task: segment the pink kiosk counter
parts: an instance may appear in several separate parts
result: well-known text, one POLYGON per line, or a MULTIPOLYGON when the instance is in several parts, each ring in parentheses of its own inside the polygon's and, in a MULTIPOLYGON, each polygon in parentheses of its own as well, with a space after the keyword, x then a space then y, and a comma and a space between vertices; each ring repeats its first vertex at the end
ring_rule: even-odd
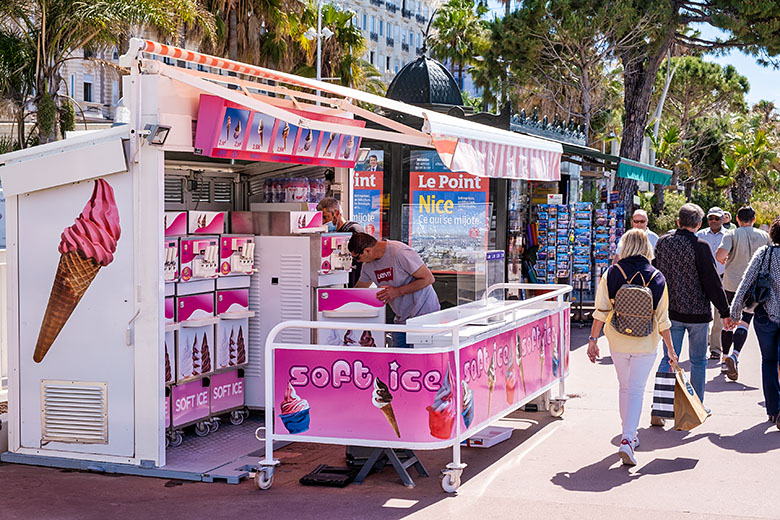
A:
MULTIPOLYGON (((266 345, 266 425, 273 426, 265 434, 266 452, 255 478, 258 487, 265 490, 271 486, 278 461, 273 458, 273 441, 280 440, 377 447, 390 459, 406 485, 414 485, 393 450, 453 449, 453 461, 442 470, 442 488, 447 492, 457 491, 464 468, 460 455, 461 443, 492 423, 557 387, 558 397, 550 401, 549 413, 557 417, 563 415, 565 398, 564 383, 569 367, 569 303, 563 300, 572 287, 565 285, 500 284, 491 288, 490 294, 497 290, 549 290, 546 294, 521 301, 481 300, 409 320, 406 325, 370 325, 371 331, 405 332, 411 348, 370 348, 279 343, 276 338, 287 329, 356 329, 355 323, 290 321, 279 324, 269 333, 266 345)), ((362 466, 366 475, 376 458, 362 466)), ((413 456, 408 465, 418 463, 413 456)))

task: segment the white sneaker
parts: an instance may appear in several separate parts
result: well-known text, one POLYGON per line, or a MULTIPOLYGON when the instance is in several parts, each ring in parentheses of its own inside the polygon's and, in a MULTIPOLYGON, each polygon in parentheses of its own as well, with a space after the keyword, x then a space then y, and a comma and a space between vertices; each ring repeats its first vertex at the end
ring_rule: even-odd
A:
POLYGON ((635 436, 631 441, 632 448, 635 450, 639 447, 640 443, 638 436, 635 436))
POLYGON ((619 455, 622 460, 623 464, 629 466, 635 466, 637 463, 634 454, 634 449, 631 442, 627 439, 622 439, 618 452, 619 455))

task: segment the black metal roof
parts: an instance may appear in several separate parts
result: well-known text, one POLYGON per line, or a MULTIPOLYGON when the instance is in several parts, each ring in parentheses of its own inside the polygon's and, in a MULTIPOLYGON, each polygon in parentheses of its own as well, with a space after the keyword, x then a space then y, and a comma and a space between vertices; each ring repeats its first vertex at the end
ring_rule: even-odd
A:
POLYGON ((386 97, 392 99, 412 104, 425 105, 450 105, 463 106, 461 92, 454 77, 443 64, 426 56, 422 56, 415 60, 405 65, 396 75, 387 90, 386 97))

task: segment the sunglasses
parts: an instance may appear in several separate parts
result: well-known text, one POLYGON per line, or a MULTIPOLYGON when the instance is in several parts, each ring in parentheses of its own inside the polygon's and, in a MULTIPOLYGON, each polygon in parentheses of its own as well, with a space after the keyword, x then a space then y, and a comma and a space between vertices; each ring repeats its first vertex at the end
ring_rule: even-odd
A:
POLYGON ((708 219, 710 221, 720 221, 721 219, 721 217, 713 216, 709 216, 708 219))
POLYGON ((639 220, 633 219, 633 223, 638 224, 646 223, 648 221, 643 219, 641 220, 639 220))

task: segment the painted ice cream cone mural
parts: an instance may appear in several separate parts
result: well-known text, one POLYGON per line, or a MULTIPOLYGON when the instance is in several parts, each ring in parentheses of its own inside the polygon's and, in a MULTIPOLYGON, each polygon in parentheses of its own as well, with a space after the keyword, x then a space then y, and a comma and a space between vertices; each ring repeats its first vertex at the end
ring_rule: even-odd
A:
POLYGON ((236 125, 233 136, 234 139, 238 139, 240 137, 241 131, 241 121, 239 120, 236 125))
POLYGON ((192 350, 192 376, 196 376, 200 374, 200 352, 197 345, 197 335, 193 341, 192 350))
POLYGON ((492 395, 495 385, 495 355, 493 354, 490 359, 490 363, 487 374, 489 394, 488 399, 488 417, 490 414, 491 405, 492 399, 492 395))
POLYGON ((73 225, 63 231, 58 249, 61 254, 57 270, 39 333, 33 358, 36 363, 40 363, 44 358, 85 293, 102 267, 109 265, 112 261, 121 232, 118 209, 115 202, 113 189, 108 182, 98 178, 94 183, 92 195, 73 225))
POLYGON ((259 142, 261 149, 263 146, 263 130, 264 126, 262 118, 260 118, 258 124, 258 130, 259 142))
POLYGON ((343 338, 343 343, 342 341, 343 346, 348 346, 353 345, 357 342, 352 338, 352 330, 347 330, 343 338))
POLYGON ((516 338, 516 347, 517 363, 519 370, 521 383, 522 387, 523 395, 526 395, 526 385, 524 376, 524 372, 521 339, 518 331, 515 336, 516 338))
POLYGON ((310 409, 309 404, 306 400, 299 397, 292 386, 290 382, 288 383, 284 398, 280 405, 280 417, 286 429, 292 434, 302 433, 308 430, 310 426, 310 409))
POLYGON ((465 380, 461 380, 462 388, 462 409, 461 413, 466 428, 469 428, 473 421, 474 416, 473 393, 465 380))
POLYGON ((229 115, 226 120, 225 137, 226 141, 230 136, 231 122, 231 118, 229 115))
POLYGON ((377 376, 374 380, 374 389, 372 395, 372 401, 375 407, 380 409, 395 432, 396 436, 400 438, 400 432, 391 402, 393 398, 386 384, 384 384, 377 376))
POLYGON ((306 137, 304 142, 303 149, 304 151, 308 151, 310 149, 313 139, 312 131, 313 130, 309 129, 306 137))
POLYGON ((290 131, 290 129, 289 124, 285 122, 285 123, 282 134, 283 140, 283 148, 286 149, 287 147, 287 142, 290 131))
POLYGON ((448 439, 451 437, 457 413, 456 412, 454 385, 455 385, 454 378, 448 362, 446 373, 441 386, 435 395, 434 403, 426 407, 429 413, 429 428, 432 436, 439 439, 448 439))
POLYGON ((364 347, 376 347, 376 343, 372 334, 370 330, 365 330, 360 337, 359 344, 364 347))
POLYGON ((345 159, 349 158, 350 155, 354 146, 354 137, 350 136, 348 140, 345 148, 344 157, 345 159))
POLYGON ((515 389, 517 385, 517 379, 515 375, 514 366, 514 360, 512 359, 507 365, 506 376, 506 397, 508 405, 514 403, 514 397, 515 389))
POLYGON ((240 326, 237 337, 236 350, 236 364, 242 364, 246 363, 246 350, 244 341, 243 330, 240 326))
POLYGON ((236 349, 236 344, 234 340, 234 332, 232 329, 231 331, 228 344, 229 352, 229 366, 233 366, 236 365, 237 354, 236 349))
POLYGON ((200 352, 201 368, 201 374, 206 373, 211 371, 211 363, 209 346, 207 340, 207 334, 204 334, 200 352))

